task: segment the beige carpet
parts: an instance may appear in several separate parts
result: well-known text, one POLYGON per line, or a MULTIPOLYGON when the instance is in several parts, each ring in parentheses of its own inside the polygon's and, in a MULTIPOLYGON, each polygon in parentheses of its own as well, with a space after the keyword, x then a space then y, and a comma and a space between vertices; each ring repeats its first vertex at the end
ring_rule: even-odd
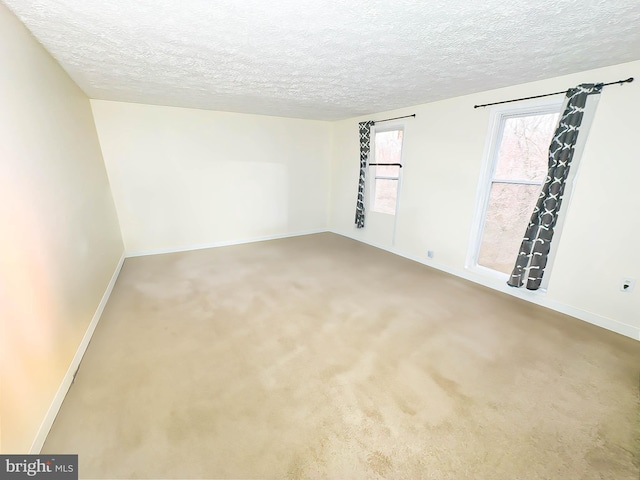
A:
POLYGON ((79 453, 80 478, 180 478, 483 479, 596 479, 637 480, 640 476, 640 343, 337 235, 322 234, 239 246, 128 259, 71 389, 45 445, 44 453, 79 453))

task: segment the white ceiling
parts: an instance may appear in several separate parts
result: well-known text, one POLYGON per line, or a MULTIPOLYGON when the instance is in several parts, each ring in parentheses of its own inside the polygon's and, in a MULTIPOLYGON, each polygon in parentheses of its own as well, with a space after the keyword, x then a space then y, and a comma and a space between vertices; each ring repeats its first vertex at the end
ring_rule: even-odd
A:
MULTIPOLYGON (((326 120, 347 118, 640 59, 640 0, 191 0, 2 0, 25 24, 91 98, 326 120)), ((594 77, 593 81, 611 81, 619 79, 594 77)))

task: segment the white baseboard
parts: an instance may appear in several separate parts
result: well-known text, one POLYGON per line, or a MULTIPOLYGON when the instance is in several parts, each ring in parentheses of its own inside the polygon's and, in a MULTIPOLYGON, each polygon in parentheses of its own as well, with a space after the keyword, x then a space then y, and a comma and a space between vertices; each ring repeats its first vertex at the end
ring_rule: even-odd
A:
POLYGON ((29 454, 39 454, 67 393, 74 379, 75 374, 85 353, 94 332, 109 298, 123 265, 125 258, 125 254, 123 253, 118 263, 102 298, 97 308, 81 342, 78 347, 75 355, 58 389, 32 444, 29 454))
POLYGON ((154 249, 150 250, 126 252, 126 257, 133 257, 182 252, 196 250, 212 248, 230 246, 251 243, 278 239, 301 236, 327 232, 327 229, 317 229, 283 234, 255 237, 245 239, 217 242, 187 246, 162 249, 154 249))
POLYGON ((506 282, 492 281, 468 271, 456 269, 436 263, 429 259, 424 259, 403 253, 394 248, 372 242, 347 233, 330 230, 331 232, 369 245, 408 259, 496 290, 576 318, 622 335, 635 339, 640 341, 640 328, 606 317, 549 299, 544 295, 526 290, 509 287, 506 282))

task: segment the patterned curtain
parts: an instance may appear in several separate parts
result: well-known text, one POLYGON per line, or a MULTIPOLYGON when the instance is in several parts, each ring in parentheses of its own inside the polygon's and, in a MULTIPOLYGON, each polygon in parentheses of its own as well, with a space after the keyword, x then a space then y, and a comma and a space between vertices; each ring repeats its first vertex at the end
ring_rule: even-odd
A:
POLYGON ((521 287, 527 281, 526 289, 536 290, 540 287, 544 271, 546 265, 562 199, 581 124, 583 119, 585 105, 588 96, 594 94, 600 94, 603 84, 582 84, 577 87, 567 91, 565 108, 549 149, 548 173, 524 236, 508 285, 515 287, 521 287))
POLYGON ((363 228, 365 223, 365 209, 364 205, 365 185, 365 175, 370 149, 370 133, 371 127, 375 122, 371 121, 359 122, 360 148, 360 169, 357 199, 355 221, 357 228, 363 228))

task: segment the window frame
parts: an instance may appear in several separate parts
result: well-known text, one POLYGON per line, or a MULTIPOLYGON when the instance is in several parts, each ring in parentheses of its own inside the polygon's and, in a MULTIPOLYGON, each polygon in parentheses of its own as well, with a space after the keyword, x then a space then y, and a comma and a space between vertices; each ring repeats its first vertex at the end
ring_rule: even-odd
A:
POLYGON ((372 166, 375 170, 368 175, 369 181, 368 189, 370 193, 368 196, 368 208, 369 212, 384 215, 392 216, 397 218, 399 209, 401 184, 402 184, 402 175, 404 167, 404 149, 406 129, 404 123, 393 123, 379 126, 374 125, 371 129, 371 145, 368 163, 377 163, 376 158, 376 146, 375 139, 377 134, 380 133, 395 131, 402 131, 402 139, 400 147, 400 156, 399 163, 403 166, 398 168, 398 176, 378 175, 377 172, 378 166, 372 166), (395 209, 393 213, 382 212, 374 209, 375 203, 376 181, 380 179, 385 180, 397 180, 396 188, 395 209))
MULTIPOLYGON (((509 279, 509 275, 479 264, 478 261, 484 233, 485 223, 490 197, 491 188, 493 184, 498 160, 498 155, 503 136, 505 123, 508 118, 555 113, 562 113, 565 97, 555 98, 541 99, 517 105, 502 105, 491 108, 489 127, 485 144, 481 173, 478 185, 472 229, 465 267, 483 276, 505 282, 509 279)), ((583 124, 586 128, 581 127, 581 132, 572 162, 572 166, 567 183, 556 230, 542 284, 540 289, 534 292, 545 293, 551 273, 556 247, 559 241, 561 227, 568 205, 572 190, 579 161, 590 124, 586 112, 583 124)), ((544 179, 541 183, 534 182, 530 184, 544 185, 544 179)), ((524 184, 528 182, 513 182, 519 184, 524 184)), ((503 181, 499 183, 510 183, 503 181)))

